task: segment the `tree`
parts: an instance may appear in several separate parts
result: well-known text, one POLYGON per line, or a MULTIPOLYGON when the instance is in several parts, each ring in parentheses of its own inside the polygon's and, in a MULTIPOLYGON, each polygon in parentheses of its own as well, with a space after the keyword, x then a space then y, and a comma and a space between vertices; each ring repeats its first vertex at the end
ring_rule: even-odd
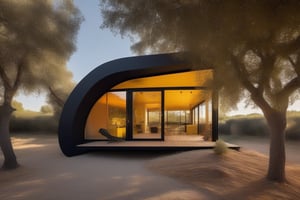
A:
MULTIPOLYGON (((53 109, 54 115, 55 118, 58 119, 62 110, 64 104, 66 100, 73 88, 74 88, 75 84, 73 81, 68 81, 63 84, 59 84, 64 80, 66 76, 64 75, 58 77, 60 77, 60 79, 58 79, 57 84, 51 84, 53 85, 48 87, 48 91, 47 100, 48 104, 50 104, 53 109)), ((71 75, 70 78, 71 80, 71 75)))
POLYGON ((281 182, 285 182, 285 144, 286 112, 289 104, 296 98, 299 91, 300 81, 300 2, 296 0, 251 0, 247 1, 233 0, 191 0, 183 1, 179 0, 147 1, 113 0, 109 1, 103 0, 100 5, 103 18, 102 28, 108 28, 123 35, 129 35, 132 39, 139 40, 131 47, 134 51, 140 53, 149 51, 156 52, 167 52, 181 50, 188 52, 188 58, 197 66, 205 65, 213 67, 215 71, 215 78, 213 86, 217 88, 231 105, 235 105, 242 98, 249 97, 263 112, 270 130, 270 142, 269 165, 267 175, 267 179, 281 182))
POLYGON ((12 100, 12 104, 11 104, 13 108, 17 111, 24 111, 24 108, 22 103, 14 100, 13 102, 12 100))
POLYGON ((22 91, 28 94, 34 91, 43 92, 48 92, 49 86, 58 85, 58 81, 62 85, 70 81, 71 74, 66 67, 66 62, 75 49, 75 41, 77 32, 82 18, 78 9, 73 4, 71 0, 61 1, 45 1, 41 0, 37 1, 17 0, 0 0, 0 80, 1 84, 0 93, 1 100, 0 113, 0 144, 4 157, 4 161, 3 168, 8 169, 16 168, 18 164, 9 135, 9 122, 13 111, 12 102, 15 95, 18 91, 22 91))
POLYGON ((53 109, 51 105, 43 105, 42 107, 41 105, 40 112, 45 114, 52 113, 53 113, 53 109))

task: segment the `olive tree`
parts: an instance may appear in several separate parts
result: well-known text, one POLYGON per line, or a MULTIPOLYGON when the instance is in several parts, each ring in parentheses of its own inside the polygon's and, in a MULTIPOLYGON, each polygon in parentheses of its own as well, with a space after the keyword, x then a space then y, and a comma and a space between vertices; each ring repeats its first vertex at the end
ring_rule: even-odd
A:
POLYGON ((75 41, 78 29, 82 18, 78 9, 74 6, 72 1, 67 0, 63 1, 37 0, 39 1, 17 0, 0 0, 0 95, 1 99, 0 114, 0 144, 4 157, 4 161, 3 168, 8 169, 16 168, 18 164, 11 142, 9 132, 9 123, 13 110, 12 103, 13 99, 17 92, 22 91, 27 94, 35 91, 42 92, 49 92, 49 88, 55 87, 70 82, 72 76, 66 67, 66 62, 75 49, 75 41))
POLYGON ((188 52, 188 58, 196 66, 208 66, 213 67, 215 72, 214 87, 218 88, 225 98, 232 106, 245 97, 252 100, 263 112, 270 130, 270 142, 269 165, 267 175, 267 179, 281 182, 285 182, 285 145, 286 113, 289 104, 295 99, 300 86, 300 1, 294 0, 201 0, 163 0, 159 1, 145 0, 132 1, 128 0, 102 0, 100 6, 103 18, 102 28, 109 28, 113 31, 129 37, 136 41, 132 48, 136 53, 155 52, 163 52, 184 51, 188 52))

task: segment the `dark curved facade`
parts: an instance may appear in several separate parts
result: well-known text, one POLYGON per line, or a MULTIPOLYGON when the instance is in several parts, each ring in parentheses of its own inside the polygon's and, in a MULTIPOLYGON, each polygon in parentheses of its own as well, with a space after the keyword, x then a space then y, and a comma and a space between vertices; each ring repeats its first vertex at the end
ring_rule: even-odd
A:
POLYGON ((190 71, 193 70, 193 66, 187 62, 183 60, 183 54, 174 53, 176 54, 164 54, 140 56, 117 59, 100 65, 87 75, 74 89, 67 100, 62 111, 59 126, 58 134, 60 147, 63 153, 68 156, 71 156, 83 153, 88 150, 86 149, 77 147, 77 145, 85 143, 84 132, 85 124, 90 111, 97 100, 114 86, 120 83, 132 79, 167 74, 190 71))

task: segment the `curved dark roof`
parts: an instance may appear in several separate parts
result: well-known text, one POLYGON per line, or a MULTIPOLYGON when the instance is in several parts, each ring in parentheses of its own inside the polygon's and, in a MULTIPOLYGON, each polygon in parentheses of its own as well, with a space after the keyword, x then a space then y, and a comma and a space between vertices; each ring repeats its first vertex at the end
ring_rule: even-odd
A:
POLYGON ((117 59, 103 64, 99 66, 92 71, 85 77, 79 83, 72 92, 65 103, 64 107, 62 111, 59 126, 58 134, 60 147, 63 153, 68 156, 79 154, 85 151, 76 146, 85 142, 84 135, 85 124, 90 111, 98 99, 113 87, 118 84, 127 80, 144 77, 180 72, 188 71, 192 70, 191 66, 181 59, 183 54, 175 53, 173 54, 164 54, 140 56, 117 59))

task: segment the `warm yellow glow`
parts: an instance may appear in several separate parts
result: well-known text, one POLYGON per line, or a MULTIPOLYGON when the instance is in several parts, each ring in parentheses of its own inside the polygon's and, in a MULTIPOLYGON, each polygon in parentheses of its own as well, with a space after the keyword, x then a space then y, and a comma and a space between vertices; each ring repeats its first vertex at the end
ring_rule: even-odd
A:
POLYGON ((126 105, 126 101, 117 95, 112 92, 111 93, 107 93, 99 99, 96 103, 97 104, 101 103, 102 104, 106 104, 106 103, 109 98, 109 105, 119 107, 123 107, 124 109, 126 105))
MULTIPOLYGON (((165 93, 165 110, 189 110, 200 103, 210 98, 210 91, 206 90, 166 90, 165 93)), ((135 95, 135 103, 143 104, 148 109, 156 109, 160 108, 160 104, 156 104, 157 100, 161 98, 161 93, 147 92, 136 92, 135 95)))
POLYGON ((155 76, 151 77, 141 78, 130 80, 119 84, 114 87, 113 89, 119 89, 140 88, 155 88, 162 87, 160 88, 167 87, 194 87, 205 86, 207 85, 207 81, 211 80, 213 76, 212 70, 197 70, 199 71, 194 71, 178 73, 165 75, 155 76))
POLYGON ((150 109, 160 109, 161 105, 160 101, 161 97, 161 92, 135 92, 134 95, 134 104, 137 105, 143 105, 144 108, 149 110, 150 109))
MULTIPOLYGON (((125 137, 126 131, 126 91, 127 89, 140 88, 141 90, 145 88, 154 88, 153 91, 135 91, 133 94, 133 125, 140 125, 143 130, 145 131, 148 124, 146 114, 147 111, 160 111, 161 109, 162 90, 156 88, 164 89, 164 108, 166 111, 179 110, 190 110, 202 102, 206 101, 211 98, 211 91, 204 89, 190 89, 192 88, 203 87, 207 86, 213 75, 212 70, 201 70, 197 71, 193 71, 171 74, 135 79, 124 82, 111 89, 124 89, 124 92, 109 92, 102 96, 94 105, 90 112, 86 123, 85 132, 85 139, 106 139, 97 131, 101 128, 107 128, 111 134, 120 137, 125 137), (190 87, 185 90, 184 87, 190 87), (181 89, 174 89, 172 88, 183 88, 181 89), (123 112, 123 116, 119 114, 123 112)), ((189 127, 188 134, 194 134, 195 130, 195 127, 189 127)), ((134 126, 134 132, 136 127, 134 126)))
POLYGON ((125 128, 120 128, 115 127, 119 125, 121 120, 117 118, 113 118, 112 120, 114 124, 116 126, 113 126, 113 124, 109 124, 108 118, 109 116, 108 107, 111 106, 115 107, 124 108, 126 107, 126 100, 124 99, 112 92, 111 92, 104 95, 95 103, 88 116, 85 128, 85 138, 90 139, 106 139, 97 131, 101 128, 104 128, 109 129, 110 133, 116 136, 120 137, 124 137, 125 135, 125 128))
POLYGON ((206 90, 168 90, 166 91, 165 92, 165 109, 168 110, 189 110, 191 109, 198 104, 209 98, 210 98, 210 92, 206 90))

